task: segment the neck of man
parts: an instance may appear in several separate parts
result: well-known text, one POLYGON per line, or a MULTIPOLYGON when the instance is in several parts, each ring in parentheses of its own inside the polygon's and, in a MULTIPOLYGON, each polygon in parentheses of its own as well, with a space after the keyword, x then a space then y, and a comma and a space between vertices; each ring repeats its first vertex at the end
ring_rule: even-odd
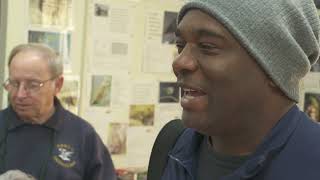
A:
POLYGON ((52 116, 55 112, 55 107, 53 104, 48 110, 46 113, 40 114, 40 112, 37 116, 30 118, 22 118, 24 117, 20 118, 25 122, 32 124, 38 124, 40 125, 46 123, 52 116))
POLYGON ((290 109, 295 103, 293 101, 284 99, 279 101, 269 101, 265 104, 257 111, 253 111, 248 110, 248 116, 244 117, 236 117, 237 121, 241 122, 241 127, 233 127, 232 129, 235 133, 232 132, 228 134, 220 135, 209 135, 211 140, 211 145, 213 149, 217 152, 229 155, 248 155, 254 152, 263 139, 270 131, 290 109))

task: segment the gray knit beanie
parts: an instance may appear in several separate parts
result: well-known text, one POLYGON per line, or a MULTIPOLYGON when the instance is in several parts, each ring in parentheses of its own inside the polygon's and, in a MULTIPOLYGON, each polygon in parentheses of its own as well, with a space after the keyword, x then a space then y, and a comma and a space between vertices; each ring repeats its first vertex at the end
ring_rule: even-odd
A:
POLYGON ((315 63, 319 56, 319 40, 320 26, 319 19, 316 8, 312 0, 189 0, 181 9, 178 16, 178 24, 189 9, 199 9, 213 17, 221 23, 238 41, 257 62, 278 87, 291 99, 297 102, 299 101, 299 84, 301 79, 309 72, 311 65, 315 63))

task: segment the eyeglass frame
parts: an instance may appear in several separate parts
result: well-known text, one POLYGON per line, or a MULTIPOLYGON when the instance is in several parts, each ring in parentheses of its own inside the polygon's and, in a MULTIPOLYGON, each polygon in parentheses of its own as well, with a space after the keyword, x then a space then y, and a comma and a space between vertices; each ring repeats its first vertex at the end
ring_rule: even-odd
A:
MULTIPOLYGON (((24 90, 28 93, 35 93, 39 91, 44 85, 46 83, 57 78, 59 76, 54 76, 46 80, 41 81, 35 80, 31 80, 26 82, 27 86, 25 85, 23 86, 24 90), (40 83, 36 86, 35 86, 33 90, 28 86, 31 86, 32 83, 40 83)), ((2 85, 6 91, 11 92, 17 92, 17 89, 18 91, 21 85, 21 82, 16 82, 17 84, 13 86, 11 82, 10 84, 10 78, 7 78, 2 85), (9 90, 9 87, 7 87, 11 85, 12 86, 14 90, 9 90)))

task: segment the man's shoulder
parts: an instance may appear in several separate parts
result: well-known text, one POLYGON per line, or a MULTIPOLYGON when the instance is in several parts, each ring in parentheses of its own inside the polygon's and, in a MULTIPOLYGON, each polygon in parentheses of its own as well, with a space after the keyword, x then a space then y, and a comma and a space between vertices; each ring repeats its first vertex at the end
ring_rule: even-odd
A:
POLYGON ((0 119, 2 119, 4 115, 4 111, 5 112, 7 108, 5 109, 1 109, 0 112, 0 119))
POLYGON ((57 110, 58 114, 57 118, 62 119, 64 120, 62 122, 63 126, 71 127, 74 129, 80 128, 91 129, 89 130, 93 129, 92 125, 87 121, 83 118, 78 115, 77 115, 63 107, 63 106, 58 98, 55 98, 55 106, 57 110))
MULTIPOLYGON (((305 113, 301 112, 301 117, 300 115, 301 120, 300 120, 299 124, 297 124, 296 134, 296 138, 302 139, 306 138, 310 140, 313 140, 320 141, 320 139, 318 138, 320 135, 320 124, 316 122, 315 122, 308 117, 305 113)), ((320 142, 319 145, 320 147, 320 142)))
POLYGON ((6 108, 1 110, 0 111, 0 125, 1 123, 2 122, 3 122, 6 116, 6 113, 10 113, 9 107, 6 108))
POLYGON ((67 110, 64 110, 63 115, 64 113, 64 121, 63 123, 65 127, 70 128, 81 131, 81 132, 86 131, 86 132, 90 132, 94 131, 94 129, 92 125, 87 121, 83 118, 67 110))
POLYGON ((270 177, 264 179, 309 179, 319 179, 320 175, 319 171, 317 170, 319 166, 320 158, 319 154, 320 150, 320 138, 319 140, 320 132, 320 125, 312 121, 306 117, 302 117, 302 118, 297 126, 295 131, 291 135, 278 155, 275 156, 270 167, 268 171, 267 177, 270 177), (289 173, 282 173, 287 172, 289 173))
POLYGON ((0 114, 4 114, 4 113, 9 111, 9 107, 7 107, 5 108, 0 110, 0 114))
POLYGON ((320 155, 319 157, 320 147, 320 124, 313 121, 309 118, 302 112, 301 113, 303 114, 299 117, 301 118, 294 131, 288 140, 284 149, 284 152, 289 156, 294 154, 295 156, 300 157, 305 157, 304 159, 308 159, 307 157, 315 157, 310 159, 318 158, 319 162, 320 160, 320 155), (300 152, 300 154, 296 153, 300 152))

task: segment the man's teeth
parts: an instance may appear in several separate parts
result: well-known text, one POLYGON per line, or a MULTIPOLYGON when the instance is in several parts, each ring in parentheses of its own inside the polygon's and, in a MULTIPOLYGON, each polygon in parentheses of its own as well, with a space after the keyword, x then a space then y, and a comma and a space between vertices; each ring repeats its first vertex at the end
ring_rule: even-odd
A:
POLYGON ((193 96, 190 94, 197 92, 197 91, 192 89, 184 88, 183 91, 184 91, 184 95, 186 95, 193 96))
POLYGON ((196 90, 184 88, 183 90, 186 92, 196 92, 196 90))

